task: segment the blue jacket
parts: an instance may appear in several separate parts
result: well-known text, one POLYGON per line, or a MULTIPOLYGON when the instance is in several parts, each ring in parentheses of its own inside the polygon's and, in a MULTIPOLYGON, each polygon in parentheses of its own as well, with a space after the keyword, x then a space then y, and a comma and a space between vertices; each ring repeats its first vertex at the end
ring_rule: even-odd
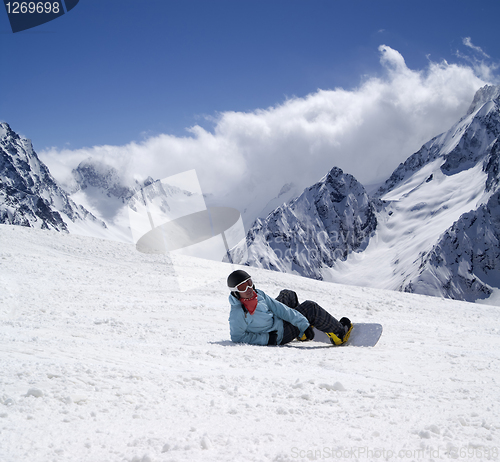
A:
POLYGON ((299 312, 275 300, 267 295, 261 290, 256 290, 258 297, 258 303, 254 314, 250 315, 243 307, 240 301, 231 294, 229 300, 231 307, 229 318, 231 341, 239 343, 247 343, 257 345, 267 345, 269 340, 269 333, 273 331, 277 331, 277 344, 280 344, 283 338, 284 330, 284 326, 283 321, 287 321, 298 328, 300 332, 301 337, 309 325, 308 320, 299 312))

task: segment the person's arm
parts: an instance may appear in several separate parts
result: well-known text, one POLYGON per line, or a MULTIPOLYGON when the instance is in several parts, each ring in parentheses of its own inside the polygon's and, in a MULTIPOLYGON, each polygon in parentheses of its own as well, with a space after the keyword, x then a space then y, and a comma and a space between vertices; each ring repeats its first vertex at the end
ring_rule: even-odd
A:
POLYGON ((247 325, 244 319, 244 312, 232 309, 229 318, 231 340, 236 343, 246 343, 256 345, 276 345, 277 337, 277 332, 265 333, 258 333, 246 332, 247 325))

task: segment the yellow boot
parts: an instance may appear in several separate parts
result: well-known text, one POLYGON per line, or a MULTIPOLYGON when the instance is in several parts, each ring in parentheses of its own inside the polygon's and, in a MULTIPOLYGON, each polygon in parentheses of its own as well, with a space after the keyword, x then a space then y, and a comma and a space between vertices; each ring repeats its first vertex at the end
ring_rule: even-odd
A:
POLYGON ((344 336, 340 337, 338 336, 332 332, 328 332, 325 334, 329 337, 332 344, 337 346, 340 345, 344 344, 348 340, 353 327, 353 325, 349 319, 344 317, 339 321, 344 327, 345 331, 344 336))

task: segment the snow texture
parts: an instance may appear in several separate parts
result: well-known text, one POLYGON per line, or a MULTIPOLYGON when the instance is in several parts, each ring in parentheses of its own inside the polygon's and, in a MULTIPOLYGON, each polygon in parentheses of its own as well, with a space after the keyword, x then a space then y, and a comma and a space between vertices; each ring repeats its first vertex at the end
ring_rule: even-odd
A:
POLYGON ((301 346, 261 347, 230 343, 229 339, 226 276, 233 269, 232 265, 185 257, 183 261, 192 278, 192 291, 180 293, 174 269, 166 256, 138 253, 133 245, 68 234, 0 224, 0 461, 5 462, 89 462, 247 461, 382 460, 498 460, 500 444, 499 364, 500 356, 499 308, 412 294, 339 285, 261 269, 250 269, 256 285, 274 297, 285 287, 297 290, 300 300, 314 299, 337 317, 348 316, 355 322, 380 322, 385 326, 383 335, 375 348, 333 347, 314 342, 301 346), (203 284, 208 274, 218 280, 209 285, 203 284))

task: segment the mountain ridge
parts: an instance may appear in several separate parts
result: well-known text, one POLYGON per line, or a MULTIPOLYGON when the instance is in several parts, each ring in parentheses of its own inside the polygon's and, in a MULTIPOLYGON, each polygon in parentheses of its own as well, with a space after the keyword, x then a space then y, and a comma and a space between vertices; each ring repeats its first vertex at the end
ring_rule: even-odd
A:
POLYGON ((13 131, 7 123, 3 122, 0 125, 0 223, 17 225, 68 232, 72 229, 75 230, 80 227, 90 227, 104 235, 107 228, 105 223, 99 220, 81 205, 77 205, 59 185, 46 166, 38 157, 29 139, 23 138, 13 131))
POLYGON ((376 228, 375 206, 369 198, 364 188, 352 175, 346 174, 338 167, 334 167, 319 182, 305 190, 300 196, 277 208, 263 220, 258 219, 248 232, 246 242, 230 253, 234 262, 242 263, 243 256, 249 247, 249 258, 243 263, 267 269, 277 269, 287 272, 295 272, 304 276, 322 279, 321 264, 330 265, 338 258, 345 258, 349 252, 362 250, 366 246, 371 234, 376 228))
MULTIPOLYGON (((272 238, 286 237, 290 248, 294 247, 294 240, 301 242, 300 236, 293 238, 293 227, 283 222, 280 230, 270 228, 269 219, 279 210, 282 216, 294 208, 294 199, 282 205, 263 220, 257 221, 247 234, 247 254, 242 251, 243 244, 235 253, 235 261, 241 264, 295 272, 304 276, 347 284, 362 285, 472 301, 488 298, 500 285, 500 275, 496 270, 500 263, 495 256, 499 251, 497 236, 500 231, 499 223, 493 218, 496 210, 495 196, 500 184, 499 150, 500 142, 500 87, 486 86, 477 92, 466 114, 449 130, 433 138, 398 166, 387 180, 369 199, 375 212, 376 224, 362 249, 351 248, 343 254, 333 254, 331 259, 317 260, 315 267, 295 265, 289 265, 272 255, 273 250, 265 242, 271 234, 272 238), (478 228, 472 225, 480 218, 484 244, 480 249, 481 236, 474 234, 478 228), (449 243, 458 239, 469 250, 468 257, 460 252, 460 247, 449 243), (468 245, 471 240, 477 244, 468 245)), ((323 227, 309 228, 311 236, 323 232, 323 227)), ((315 251, 317 246, 304 244, 304 252, 315 251)), ((308 221, 309 217, 294 216, 296 221, 308 221)), ((345 218, 339 227, 350 226, 345 218)), ((332 239, 330 235, 324 244, 328 247, 332 239)), ((294 255, 288 255, 287 260, 297 260, 294 255)))
MULTIPOLYGON (((269 199, 264 211, 287 199, 265 217, 258 218, 249 229, 245 240, 230 251, 234 263, 296 274, 320 280, 388 289, 473 301, 486 299, 500 288, 499 253, 500 224, 496 218, 500 185, 500 86, 486 86, 478 90, 466 114, 447 131, 431 139, 396 168, 387 180, 370 196, 363 185, 348 173, 335 166, 318 182, 291 199, 296 192, 293 180, 284 185, 274 198, 269 199)), ((150 193, 155 196, 161 193, 162 185, 149 178, 143 184, 127 185, 113 167, 93 159, 82 161, 73 171, 74 183, 71 191, 65 192, 57 183, 33 150, 30 142, 14 133, 6 123, 0 125, 2 154, 0 166, 0 222, 78 233, 78 223, 93 227, 92 232, 114 239, 130 242, 130 224, 126 212, 136 191, 152 184, 150 193)))

